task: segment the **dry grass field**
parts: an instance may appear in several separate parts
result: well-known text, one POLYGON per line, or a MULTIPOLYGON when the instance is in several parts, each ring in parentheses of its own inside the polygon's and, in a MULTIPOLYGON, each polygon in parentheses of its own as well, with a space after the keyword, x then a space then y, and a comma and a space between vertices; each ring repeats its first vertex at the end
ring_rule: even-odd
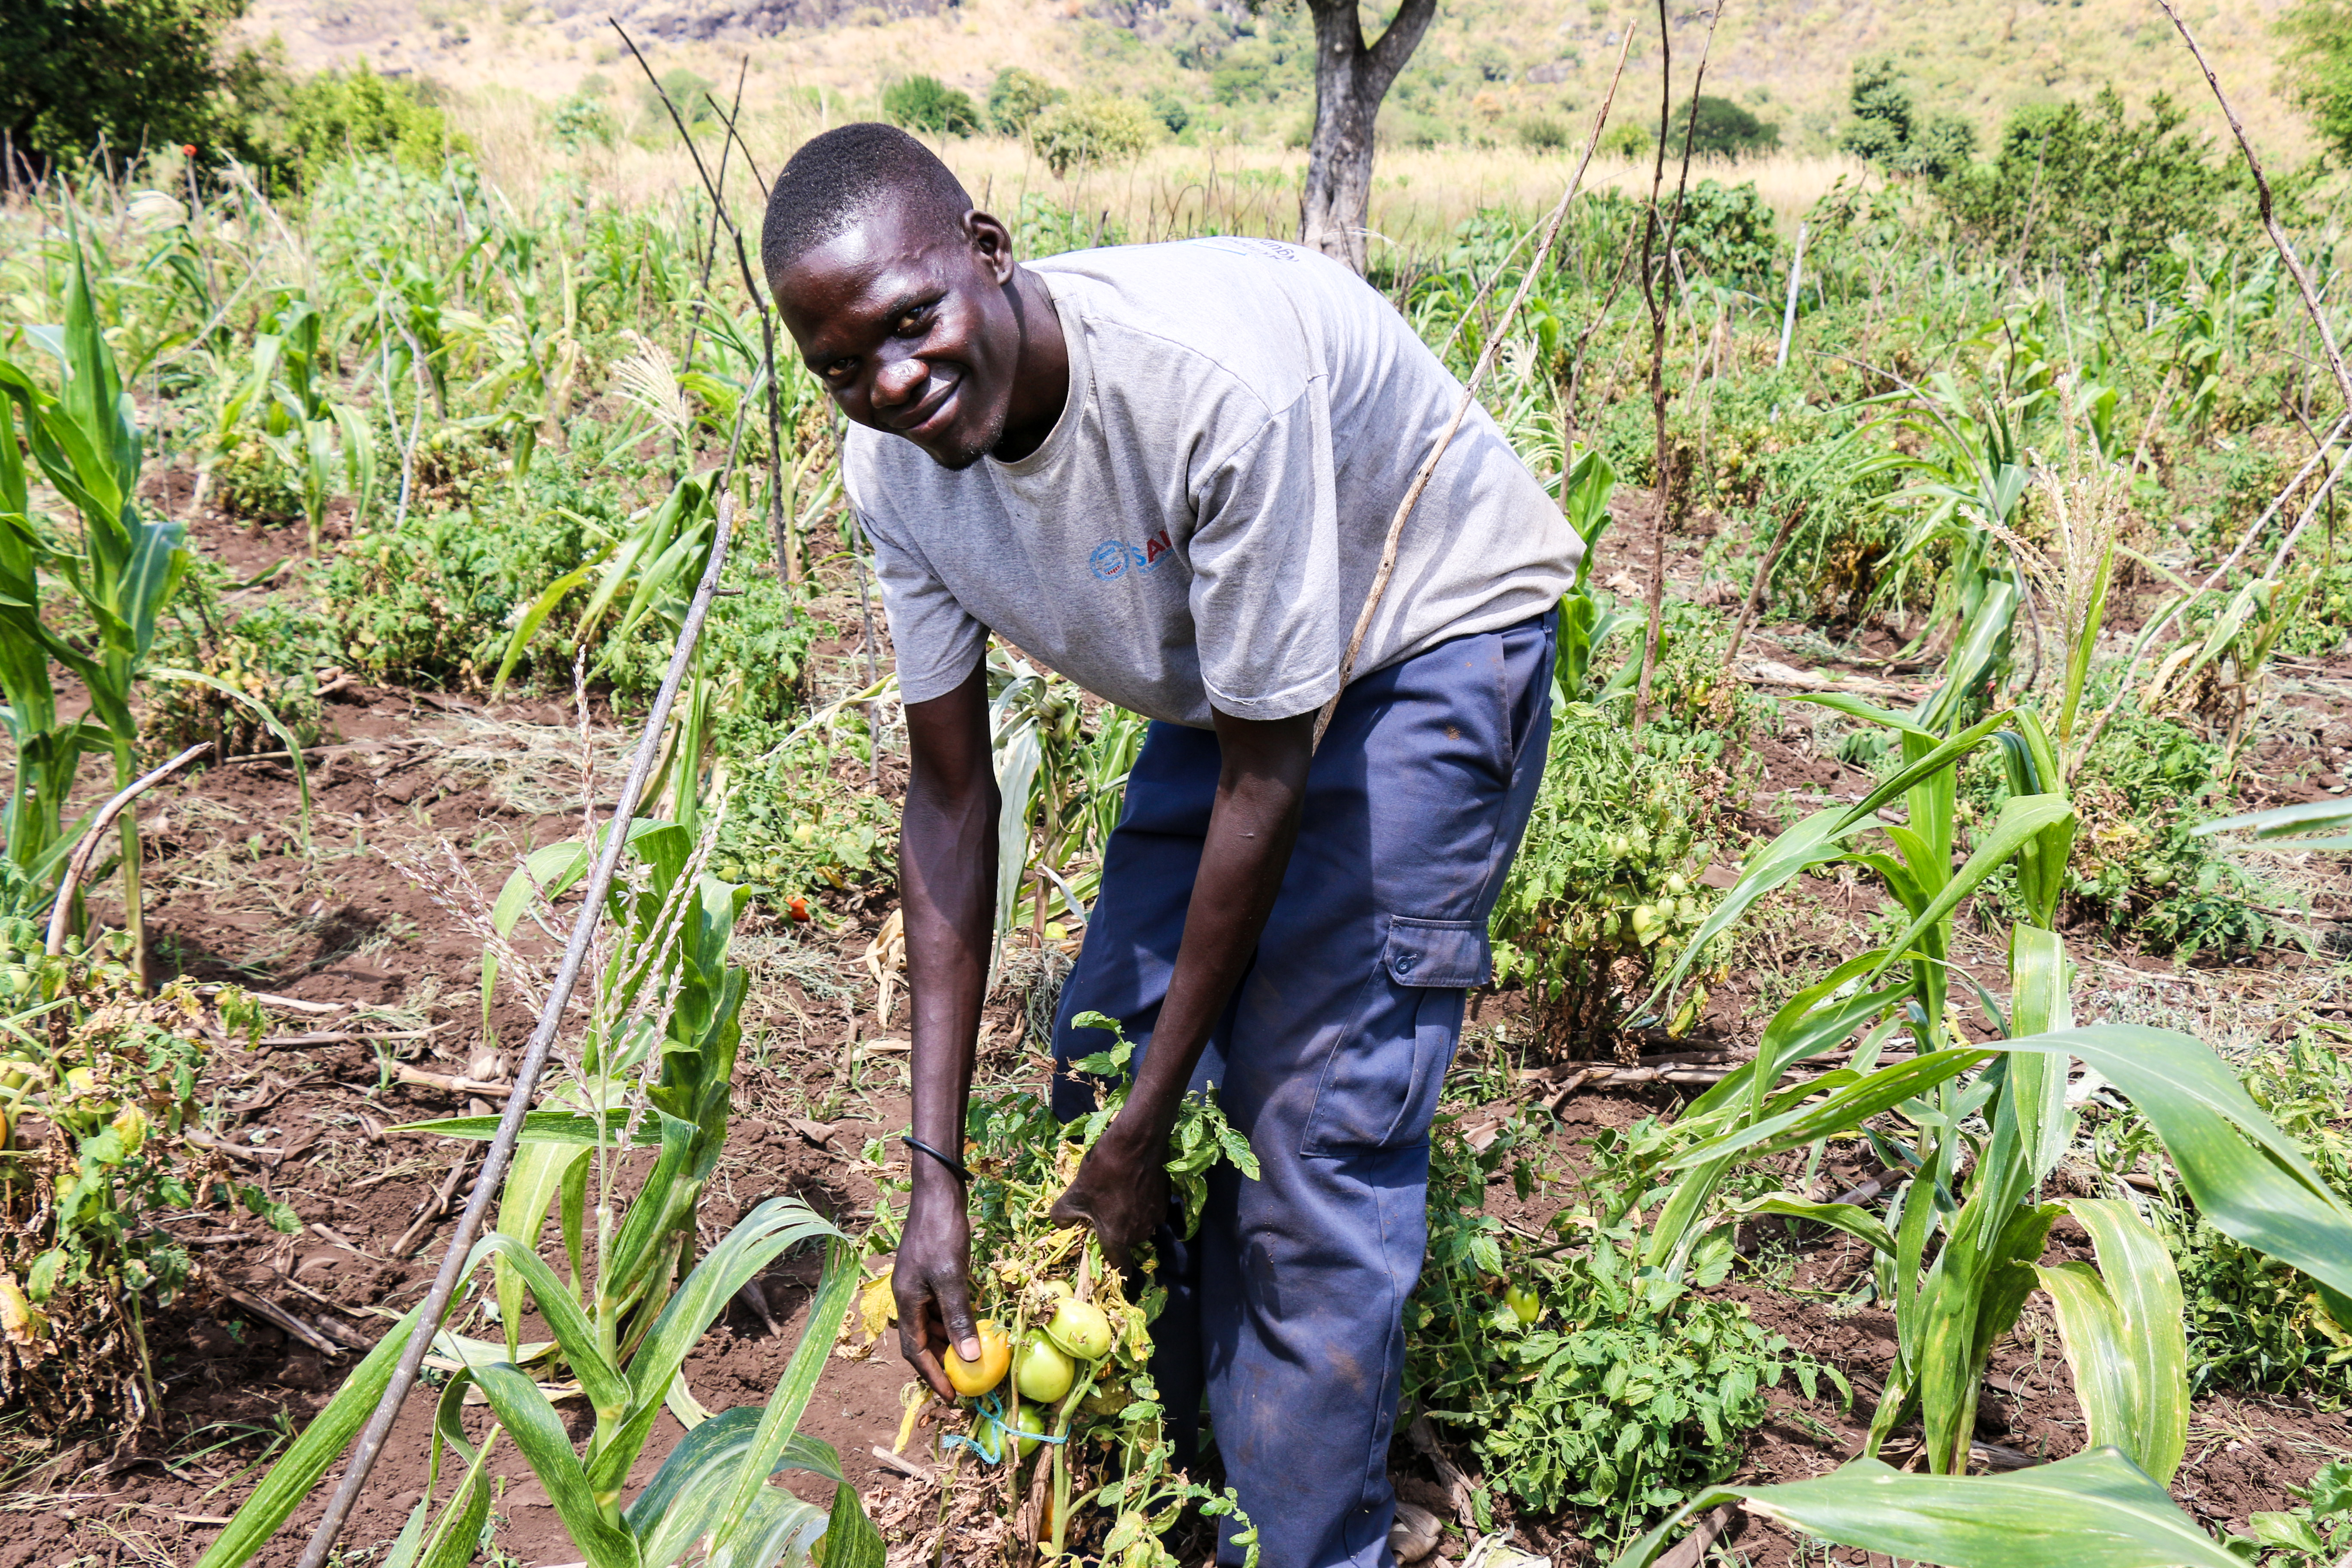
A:
MULTIPOLYGON (((1017 64, 1069 89, 1183 99, 1199 108, 1185 139, 1120 175, 1118 190, 1081 193, 1119 216, 1233 170, 1293 185, 1309 107, 1296 7, 1271 5, 1242 25, 1192 0, 1134 5, 1073 0, 971 0, 892 21, 877 5, 843 11, 841 24, 761 35, 718 24, 730 0, 633 0, 614 8, 659 70, 690 69, 731 93, 739 78, 754 145, 773 157, 819 124, 873 115, 883 85, 911 73, 930 73, 982 100, 998 70, 1017 64), (1258 103, 1219 104, 1208 72, 1178 64, 1178 39, 1247 25, 1262 50, 1290 57, 1258 103)), ((2007 111, 2028 101, 2085 97, 2112 83, 2135 103, 2168 92, 2203 118, 2210 98, 2154 0, 1789 0, 1722 8, 1706 84, 1780 127, 1788 158, 1743 168, 1783 214, 1806 205, 1848 167, 1834 156, 1854 59, 1892 55, 1909 79, 1922 112, 1965 115, 1989 146, 2007 111)), ((1385 156, 1378 227, 1467 211, 1494 199, 1533 201, 1554 187, 1553 159, 1520 152, 1517 131, 1531 117, 1582 123, 1599 101, 1627 26, 1636 34, 1616 117, 1654 125, 1658 110, 1654 11, 1619 0, 1448 0, 1395 92, 1384 135, 1409 97, 1466 155, 1385 156)), ((604 93, 627 131, 647 131, 637 71, 600 8, 577 8, 573 0, 388 0, 362 8, 340 0, 258 0, 246 26, 253 39, 276 38, 299 69, 362 62, 440 84, 464 102, 459 120, 496 146, 495 165, 521 180, 546 110, 574 92, 604 93)), ((2314 150, 2306 122, 2282 96, 2273 21, 2284 0, 2247 0, 2236 5, 2191 5, 2189 18, 2258 139, 2276 162, 2295 162, 2314 150)), ((955 145, 950 161, 982 180, 1032 180, 1017 146, 955 145)), ((1706 37, 1706 12, 1694 7, 1674 17, 1675 89, 1685 93, 1706 37)), ((636 190, 675 176, 668 159, 624 155, 593 174, 636 190)))
MULTIPOLYGON (((1128 166, 1080 169, 1058 178, 1018 139, 984 137, 937 139, 936 147, 984 207, 1014 216, 1032 192, 1095 220, 1131 242, 1216 230, 1295 237, 1305 151, 1270 147, 1193 147, 1164 142, 1128 166)), ((1577 161, 1575 153, 1540 153, 1515 145, 1484 150, 1393 148, 1381 153, 1369 226, 1381 240, 1411 252, 1424 252, 1480 208, 1535 211, 1555 200, 1577 161)), ((683 195, 698 184, 691 159, 675 139, 622 139, 614 147, 571 153, 544 133, 542 106, 518 95, 499 94, 471 100, 454 118, 479 152, 486 174, 513 200, 527 203, 559 182, 578 181, 631 205, 683 195)), ((1842 153, 1787 154, 1695 169, 1694 176, 1753 181, 1792 234, 1799 217, 1842 179, 1853 184, 1873 177, 1864 164, 1842 153)), ((799 142, 824 127, 814 112, 778 112, 754 120, 745 135, 762 181, 799 142)), ((1586 187, 1646 194, 1651 163, 1602 154, 1595 159, 1586 187)), ((739 223, 756 233, 760 197, 751 184, 730 182, 739 223)))

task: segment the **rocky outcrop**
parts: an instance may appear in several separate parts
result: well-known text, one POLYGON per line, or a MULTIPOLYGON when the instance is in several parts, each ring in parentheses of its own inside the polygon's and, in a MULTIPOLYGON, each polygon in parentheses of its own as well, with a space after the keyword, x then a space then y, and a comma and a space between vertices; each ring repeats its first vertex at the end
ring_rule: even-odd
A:
POLYGON ((601 25, 606 16, 616 16, 632 35, 670 41, 705 40, 730 36, 772 37, 793 28, 830 27, 931 16, 951 7, 955 0, 636 0, 616 6, 606 0, 553 0, 551 9, 558 22, 601 25))

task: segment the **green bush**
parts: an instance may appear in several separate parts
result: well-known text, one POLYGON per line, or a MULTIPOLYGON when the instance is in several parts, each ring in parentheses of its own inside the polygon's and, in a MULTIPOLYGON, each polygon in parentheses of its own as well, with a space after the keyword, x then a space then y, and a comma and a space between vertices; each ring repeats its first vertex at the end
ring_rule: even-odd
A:
POLYGON ((2325 144, 2340 159, 2352 159, 2352 0, 2299 0, 2278 19, 2276 30, 2294 47, 2283 52, 2280 62, 2295 101, 2311 115, 2325 144))
POLYGON ((1149 110, 1132 100, 1092 94, 1055 103, 1037 116, 1031 133, 1036 149, 1056 177, 1064 177, 1079 165, 1102 165, 1129 162, 1140 154, 1152 141, 1159 127, 1149 110))
POLYGON ((2142 263, 2162 254, 2174 235, 2201 236, 2225 230, 2233 199, 2245 182, 2237 163, 2210 161, 2204 139, 2187 126, 2187 113, 2161 92, 2150 97, 2147 120, 2132 120, 2119 93, 2106 87, 2089 103, 2030 105, 2010 115, 1992 163, 1972 167, 1937 186, 1939 197, 1964 225, 1997 247, 2071 268, 2091 259, 2111 270, 2142 263))
POLYGON ((427 171, 438 168, 451 151, 467 151, 467 144, 449 131, 445 112, 419 88, 377 76, 363 63, 348 75, 334 69, 296 82, 288 95, 280 129, 292 174, 305 187, 315 182, 328 164, 356 155, 380 155, 410 169, 427 171))
POLYGON ((1601 152, 1630 159, 1649 155, 1654 140, 1645 128, 1626 120, 1611 125, 1602 134, 1599 146, 1601 152))
POLYGON ((1190 126, 1193 110, 1185 100, 1163 89, 1156 90, 1150 96, 1151 110, 1171 135, 1179 135, 1190 126))
POLYGON ((1274 80, 1274 61, 1266 50, 1244 44, 1231 50, 1210 74, 1211 91, 1220 103, 1232 104, 1266 101, 1277 94, 1274 80))
POLYGON ((1539 115, 1531 117, 1520 123, 1517 133, 1521 144, 1532 150, 1541 152, 1557 152, 1565 150, 1570 142, 1571 132, 1566 122, 1555 117, 1539 115))
MULTIPOLYGON (((1546 769, 1528 829, 1491 920, 1497 983, 1517 982, 1529 989, 1548 1046, 1572 1058, 1606 1057, 1614 1047, 1625 1003, 1642 994, 1658 957, 1671 957, 1704 916, 1703 890, 1695 886, 1705 855, 1695 843, 1696 799, 1687 770, 1642 751, 1615 715, 1573 701, 1556 715, 1546 769)), ((1703 1006, 1703 993, 1696 992, 1687 1010, 1686 1024, 1703 1006)), ((1611 645, 1622 656, 1630 645, 1622 639, 1611 645)))
POLYGON ((559 105, 550 121, 550 133, 569 152, 577 153, 589 144, 610 148, 618 131, 611 113, 592 99, 576 95, 559 105))
POLYGON ((718 84, 688 68, 680 66, 660 75, 658 92, 650 82, 638 88, 642 114, 653 128, 652 134, 656 141, 677 134, 665 97, 691 132, 698 132, 706 126, 717 123, 719 116, 711 100, 718 84))
POLYGON ((881 109, 885 118, 903 127, 929 133, 969 136, 980 129, 979 113, 968 94, 948 87, 934 76, 917 74, 892 82, 881 94, 881 109))
POLYGON ((1678 153, 1687 137, 1690 150, 1696 155, 1738 158, 1776 150, 1780 144, 1779 125, 1766 122, 1730 100, 1702 94, 1685 105, 1671 121, 1667 146, 1678 153))
POLYGON ((1724 279, 1754 281, 1769 278, 1777 268, 1777 231, 1774 213, 1752 182, 1728 186, 1712 179, 1702 179, 1687 190, 1674 239, 1686 269, 1706 272, 1724 279))
POLYGON ((1001 70, 990 87, 987 103, 989 124, 1001 134, 1019 136, 1027 134, 1037 117, 1052 105, 1062 100, 1064 94, 1040 75, 1014 66, 1001 70))

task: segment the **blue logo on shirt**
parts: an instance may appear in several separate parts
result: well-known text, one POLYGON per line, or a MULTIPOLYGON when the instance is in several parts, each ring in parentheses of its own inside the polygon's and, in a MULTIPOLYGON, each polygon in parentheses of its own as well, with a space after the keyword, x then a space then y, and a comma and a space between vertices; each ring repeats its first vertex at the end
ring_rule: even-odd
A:
POLYGON ((1117 579, 1130 570, 1150 573, 1173 550, 1166 531, 1162 530, 1150 540, 1145 547, 1139 548, 1119 541, 1105 541, 1092 551, 1088 558, 1090 571, 1099 579, 1107 581, 1117 579))

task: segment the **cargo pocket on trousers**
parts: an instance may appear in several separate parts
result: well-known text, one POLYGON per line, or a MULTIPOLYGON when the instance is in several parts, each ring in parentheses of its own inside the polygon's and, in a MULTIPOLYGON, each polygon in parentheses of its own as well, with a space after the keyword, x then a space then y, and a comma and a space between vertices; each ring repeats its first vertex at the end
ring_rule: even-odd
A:
POLYGON ((1486 921, 1428 921, 1392 916, 1381 960, 1365 984, 1353 1015, 1325 1060, 1300 1150, 1305 1156, 1348 1154, 1411 1147, 1424 1142, 1460 1029, 1465 991, 1489 980, 1491 963, 1486 921))

